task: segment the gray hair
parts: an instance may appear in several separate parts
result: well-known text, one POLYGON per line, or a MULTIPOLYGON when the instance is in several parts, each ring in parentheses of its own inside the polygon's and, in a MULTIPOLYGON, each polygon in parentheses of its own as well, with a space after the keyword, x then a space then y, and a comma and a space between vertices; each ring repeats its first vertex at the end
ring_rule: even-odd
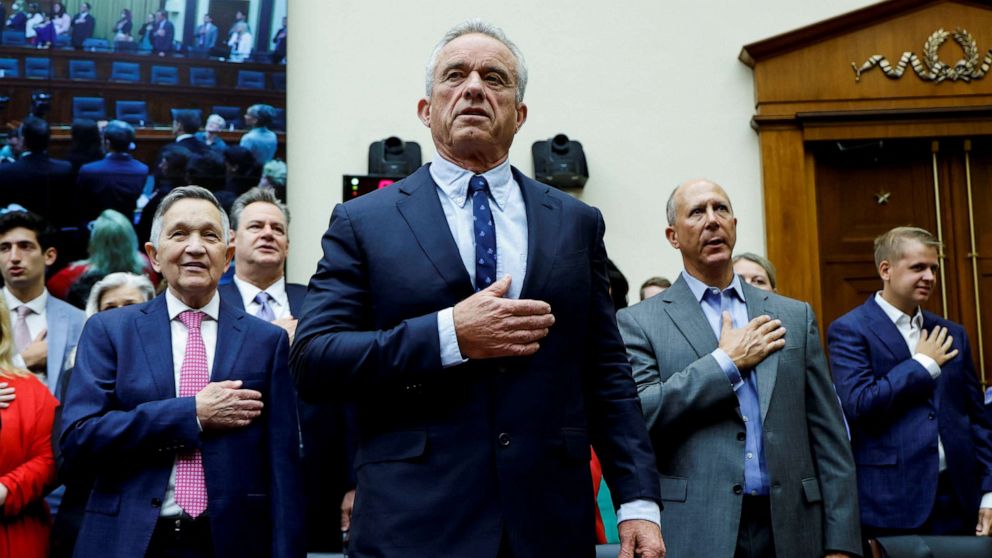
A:
POLYGON ((230 244, 230 221, 227 213, 210 191, 199 186, 191 185, 176 188, 164 197, 154 216, 149 240, 157 250, 159 243, 159 239, 162 229, 164 215, 172 205, 183 199, 201 199, 209 202, 217 208, 221 216, 221 225, 224 244, 230 244))
POLYGON ((426 68, 426 97, 431 98, 434 82, 434 73, 436 69, 440 52, 448 43, 464 35, 471 34, 482 34, 497 40, 509 49, 516 61, 516 100, 519 104, 523 100, 528 78, 528 74, 525 60, 521 51, 506 35, 503 30, 496 26, 478 19, 471 19, 457 25, 449 30, 437 44, 433 50, 426 68))
POLYGON ((241 216, 245 208, 252 203, 269 203, 277 207, 283 213, 287 227, 290 222, 290 213, 288 208, 283 202, 278 199, 273 191, 268 189, 257 187, 253 187, 237 198, 232 205, 231 214, 231 226, 236 230, 240 221, 241 216))
POLYGON ((666 217, 669 226, 674 226, 677 218, 677 210, 675 198, 677 192, 680 186, 676 186, 671 192, 666 203, 666 217))
POLYGON ((140 293, 144 296, 145 301, 151 300, 155 295, 155 290, 150 280, 144 275, 140 275, 127 272, 116 272, 107 275, 92 286, 86 306, 86 317, 89 317, 99 312, 99 308, 102 297, 107 292, 122 287, 129 287, 138 289, 140 293))
POLYGON ((749 252, 744 252, 736 255, 732 258, 732 263, 735 264, 741 260, 749 261, 758 265, 765 271, 769 279, 769 283, 772 289, 777 289, 777 273, 774 264, 766 258, 757 254, 749 252))
MULTIPOLYGON (((287 179, 287 166, 285 162, 274 159, 265 164, 262 171, 262 177, 267 179, 269 183, 275 186, 280 186, 285 187, 287 179)), ((288 214, 287 216, 287 225, 288 223, 288 214)))

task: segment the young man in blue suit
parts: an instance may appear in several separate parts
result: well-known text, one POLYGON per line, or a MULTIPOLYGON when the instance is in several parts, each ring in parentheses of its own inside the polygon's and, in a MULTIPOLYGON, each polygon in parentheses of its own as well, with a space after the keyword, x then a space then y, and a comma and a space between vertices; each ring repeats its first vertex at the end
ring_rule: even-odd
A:
POLYGON ((828 334, 829 354, 836 386, 849 422, 858 476, 861 515, 866 537, 904 534, 989 535, 992 528, 992 429, 982 406, 982 396, 964 327, 921 309, 933 293, 937 279, 940 242, 924 229, 898 226, 875 240, 875 260, 884 288, 831 325, 828 334))
POLYGON ((4 282, 3 292, 14 330, 15 344, 22 365, 44 379, 52 393, 56 392, 66 358, 78 341, 84 319, 82 311, 49 294, 45 286, 46 267, 55 263, 57 256, 53 243, 54 232, 43 218, 31 212, 13 211, 0 216, 0 269, 4 282))
POLYGON ((304 556, 299 477, 298 432, 294 395, 288 370, 288 338, 285 331, 220 302, 216 286, 231 257, 228 219, 213 195, 202 187, 179 187, 164 198, 154 218, 152 240, 145 247, 156 269, 170 285, 166 293, 150 302, 96 314, 86 324, 64 405, 61 441, 66 468, 85 467, 95 472, 95 481, 75 548, 75 557, 181 556, 186 557, 300 557, 304 556))
POLYGON ((654 460, 608 290, 603 218, 596 210, 555 189, 526 178, 508 162, 510 144, 528 114, 523 99, 527 76, 522 54, 496 26, 472 20, 450 30, 434 50, 427 74, 427 96, 418 102, 419 117, 430 129, 437 152, 432 163, 392 186, 337 206, 323 240, 324 255, 310 284, 293 349, 294 370, 301 396, 317 400, 345 394, 355 401, 358 414, 357 492, 351 526, 350 554, 359 557, 592 556, 594 552, 594 505, 589 465, 591 443, 600 459, 618 510, 622 555, 656 558, 665 554, 658 522, 660 491, 654 460))

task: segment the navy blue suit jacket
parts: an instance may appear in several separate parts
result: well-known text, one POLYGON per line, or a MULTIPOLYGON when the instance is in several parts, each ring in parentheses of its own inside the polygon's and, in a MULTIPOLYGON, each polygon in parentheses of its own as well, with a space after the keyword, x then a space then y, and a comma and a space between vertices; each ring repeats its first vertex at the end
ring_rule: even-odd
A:
POLYGON ((296 557, 304 555, 299 478, 298 437, 295 403, 287 365, 288 339, 284 331, 221 303, 219 316, 217 342, 211 381, 241 379, 244 387, 263 392, 264 413, 246 428, 201 432, 197 424, 194 397, 176 397, 170 328, 165 296, 150 302, 96 314, 86 322, 64 406, 61 442, 66 465, 96 472, 94 488, 89 498, 74 556, 134 558, 145 554, 157 519, 177 451, 196 447, 202 451, 208 497, 208 507, 215 557, 296 557))
POLYGON ((96 218, 104 209, 112 209, 125 215, 129 220, 133 217, 136 207, 136 203, 142 192, 149 172, 148 166, 125 153, 109 153, 104 159, 83 165, 80 169, 77 181, 78 196, 81 202, 81 221, 86 222, 96 218))
POLYGON ((875 301, 873 294, 865 303, 835 321, 829 328, 828 341, 830 360, 837 390, 850 426, 858 479, 862 520, 864 524, 879 528, 913 529, 923 524, 933 509, 938 477, 938 432, 944 448, 950 478, 963 510, 969 513, 968 521, 975 520, 981 494, 992 491, 992 426, 983 410, 982 398, 965 330, 960 325, 925 311, 923 328, 931 332, 936 325, 947 327, 959 354, 941 367, 941 373, 935 382, 924 366, 915 361, 897 328, 875 301))
POLYGON ((436 313, 472 295, 473 287, 446 222, 433 180, 426 165, 397 184, 336 206, 322 242, 324 254, 312 279, 292 351, 293 368, 302 397, 316 398, 346 395, 357 401, 359 445, 356 461, 358 488, 352 523, 351 552, 356 556, 494 556, 505 530, 515 557, 594 555, 594 506, 589 464, 591 443, 596 448, 616 504, 638 499, 660 500, 658 474, 608 289, 603 219, 598 211, 557 190, 512 172, 523 193, 528 225, 528 262, 521 297, 548 301, 557 320, 538 352, 530 357, 477 360, 445 369, 441 365, 436 313))
POLYGON ((14 162, 0 166, 0 206, 16 203, 45 217, 57 228, 75 221, 74 213, 76 200, 73 190, 73 171, 70 162, 51 158, 45 153, 28 153, 14 162))

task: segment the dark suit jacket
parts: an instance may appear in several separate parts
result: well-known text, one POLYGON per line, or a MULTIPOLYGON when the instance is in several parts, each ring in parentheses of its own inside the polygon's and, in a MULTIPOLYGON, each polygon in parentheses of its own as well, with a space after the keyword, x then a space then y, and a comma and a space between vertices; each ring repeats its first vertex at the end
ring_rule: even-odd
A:
POLYGON ((178 145, 187 149, 195 155, 201 155, 209 153, 211 148, 203 141, 193 136, 192 136, 176 142, 178 145))
POLYGON ((104 159, 84 165, 80 168, 77 183, 78 194, 81 203, 79 208, 81 221, 86 222, 95 218, 104 210, 112 209, 121 213, 130 219, 133 218, 137 200, 141 194, 148 176, 149 169, 146 165, 123 153, 110 153, 104 159))
POLYGON ((15 162, 0 166, 0 208, 14 202, 45 217, 57 227, 65 225, 74 220, 73 213, 75 207, 74 182, 71 164, 66 161, 50 158, 45 152, 25 154, 15 162))
MULTIPOLYGON (((353 463, 355 455, 354 412, 352 406, 338 403, 310 403, 298 398, 297 402, 300 421, 304 495, 306 506, 306 519, 308 527, 308 551, 340 550, 341 544, 339 531, 330 527, 338 524, 340 517, 340 503, 345 493, 355 486, 353 463)), ((287 282, 286 289, 292 316, 300 318, 307 286, 287 282)), ((218 286, 222 302, 244 311, 243 299, 234 281, 218 286)))
POLYGON ((288 338, 283 330, 222 304, 220 308, 216 351, 211 380, 241 379, 244 387, 263 392, 264 413, 248 427, 202 433, 197 425, 194 397, 176 397, 170 328, 165 296, 150 302, 96 314, 87 321, 64 406, 61 442, 66 468, 82 467, 96 472, 94 488, 90 496, 76 546, 76 555, 128 558, 145 555, 178 450, 197 447, 202 451, 208 496, 208 512, 216 557, 303 556, 296 410, 287 365, 288 338))
POLYGON ((73 46, 78 49, 82 47, 85 39, 92 37, 95 24, 95 19, 91 14, 87 13, 82 23, 77 23, 77 19, 79 18, 79 14, 73 17, 71 31, 71 41, 73 46))
POLYGON ((173 49, 173 45, 175 30, 174 25, 166 19, 161 22, 156 24, 152 33, 151 38, 152 48, 155 53, 163 52, 171 52, 173 49), (158 36, 158 30, 165 30, 165 36, 158 36))
POLYGON ((961 506, 968 514, 965 520, 974 522, 981 494, 992 491, 992 426, 983 408, 982 394, 974 367, 966 333, 960 325, 925 311, 923 328, 929 332, 937 325, 947 327, 959 354, 941 367, 941 373, 935 382, 922 364, 914 360, 904 339, 872 295, 865 303, 835 321, 828 330, 828 346, 836 386, 852 431, 852 444, 857 465, 862 518, 865 524, 880 528, 911 529, 921 526, 933 509, 938 477, 938 433, 944 448, 949 476, 961 506))
POLYGON ((535 356, 473 361, 446 369, 441 368, 436 312, 469 297, 474 290, 448 226, 427 165, 397 184, 337 206, 322 242, 324 255, 311 281, 292 353, 294 370, 302 397, 316 399, 346 394, 356 400, 360 443, 356 460, 358 488, 350 547, 355 556, 494 556, 505 530, 515 556, 592 556, 594 544, 594 507, 589 467, 590 443, 596 448, 616 504, 638 499, 659 500, 658 478, 608 291, 603 219, 598 211, 557 190, 512 172, 522 191, 528 222, 528 262, 521 297, 548 301, 557 319, 535 356))
MULTIPOLYGON (((685 280, 680 276, 673 286, 658 295, 618 312, 618 321, 628 351, 657 456, 664 502, 662 526, 670 556, 732 558, 741 516, 744 469, 745 426, 732 385, 711 353, 719 346, 717 338, 685 280)), ((828 550, 861 554, 854 463, 812 310, 807 304, 742 284, 749 319, 765 314, 781 320, 786 330, 785 346, 764 359, 751 373, 757 375, 766 466, 770 487, 771 520, 777 557, 820 558, 828 550)))

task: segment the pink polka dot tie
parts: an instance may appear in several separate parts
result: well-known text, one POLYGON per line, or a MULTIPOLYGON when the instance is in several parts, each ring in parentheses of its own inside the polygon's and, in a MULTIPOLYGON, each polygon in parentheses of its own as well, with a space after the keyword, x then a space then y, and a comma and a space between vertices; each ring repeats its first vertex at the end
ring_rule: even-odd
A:
MULTIPOLYGON (((180 378, 179 397, 193 397, 209 383, 209 374, 206 351, 201 332, 201 324, 205 316, 203 312, 189 310, 179 314, 179 319, 188 329, 188 335, 183 363, 180 369, 180 378)), ((181 452, 177 457, 177 467, 175 491, 176 502, 189 516, 196 518, 207 509, 207 493, 203 466, 202 455, 199 449, 181 452)))

